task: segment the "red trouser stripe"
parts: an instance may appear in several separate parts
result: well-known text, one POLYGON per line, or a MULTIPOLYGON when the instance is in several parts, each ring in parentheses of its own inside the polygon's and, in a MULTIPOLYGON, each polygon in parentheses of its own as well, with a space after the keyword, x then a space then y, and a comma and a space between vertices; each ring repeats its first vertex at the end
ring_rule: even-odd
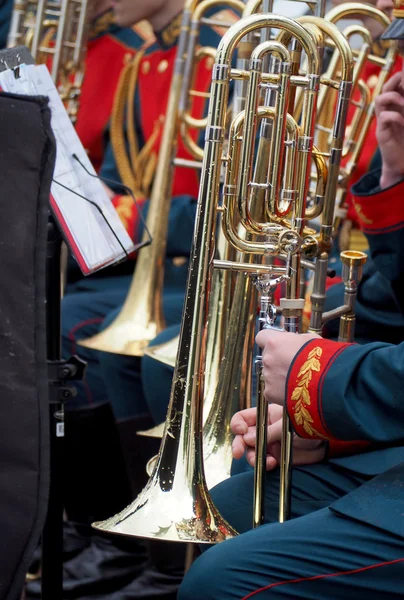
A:
POLYGON ((313 581, 321 579, 335 577, 343 575, 348 575, 360 573, 366 571, 373 569, 398 563, 404 562, 404 558, 400 558, 392 561, 371 565, 357 569, 353 570, 331 573, 292 580, 289 580, 273 583, 267 586, 258 589, 252 592, 246 596, 241 599, 246 600, 261 592, 281 585, 288 584, 294 584, 306 581, 313 581))

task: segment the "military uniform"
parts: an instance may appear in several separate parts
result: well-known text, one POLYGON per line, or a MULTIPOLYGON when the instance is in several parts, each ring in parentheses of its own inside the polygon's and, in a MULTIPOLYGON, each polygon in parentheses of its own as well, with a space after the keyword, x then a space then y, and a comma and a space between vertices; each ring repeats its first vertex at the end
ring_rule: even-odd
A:
MULTIPOLYGON (((378 268, 373 259, 373 252, 371 252, 364 270, 363 278, 358 288, 357 300, 355 306, 356 321, 355 330, 355 342, 364 343, 379 341, 397 344, 404 340, 404 316, 397 305, 390 282, 383 271, 378 268)), ((369 219, 362 210, 362 203, 357 199, 366 194, 366 187, 369 183, 370 174, 352 188, 353 200, 352 205, 358 213, 358 217, 361 228, 367 233, 370 224, 369 219)), ((344 288, 342 282, 328 289, 325 310, 330 310, 343 304, 344 288)), ((324 327, 324 336, 330 339, 337 339, 339 323, 337 319, 327 323, 324 327)), ((372 166, 376 171, 381 165, 381 158, 378 151, 372 161, 372 166)))
POLYGON ((3 0, 3 1, 0 7, 0 50, 6 47, 9 28, 10 26, 11 18, 13 7, 13 0, 3 0))
MULTIPOLYGON (((191 567, 180 590, 179 599, 184 600, 199 596, 207 600, 221 598, 231 599, 252 598, 323 600, 333 598, 377 600, 402 597, 404 588, 404 535, 403 506, 404 462, 404 405, 401 399, 404 384, 403 343, 396 346, 380 342, 364 345, 340 344, 324 339, 316 339, 307 343, 296 356, 289 370, 287 385, 288 411, 296 432, 304 438, 321 438, 328 441, 328 459, 324 463, 293 468, 292 520, 284 524, 272 523, 251 531, 253 474, 246 472, 222 483, 212 491, 213 500, 226 519, 243 535, 210 549, 191 567), (206 577, 206 572, 217 573, 217 577, 206 577)), ((390 285, 395 300, 401 312, 404 308, 403 282, 404 270, 404 180, 386 191, 377 189, 381 170, 370 172, 354 189, 354 198, 363 227, 368 239, 374 267, 390 285), (390 211, 379 210, 388 199, 390 211)), ((269 522, 277 520, 279 472, 267 473, 266 515, 269 522)))

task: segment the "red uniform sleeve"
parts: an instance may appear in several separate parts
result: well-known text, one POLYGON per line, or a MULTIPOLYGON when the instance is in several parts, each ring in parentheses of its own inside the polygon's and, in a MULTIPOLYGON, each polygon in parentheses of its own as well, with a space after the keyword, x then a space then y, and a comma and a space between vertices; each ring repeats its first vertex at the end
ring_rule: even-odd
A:
POLYGON ((322 380, 333 361, 349 344, 342 344, 320 339, 309 342, 304 346, 295 359, 288 374, 287 395, 287 407, 293 426, 300 437, 309 438, 319 438, 328 440, 329 444, 328 453, 328 458, 358 453, 366 449, 371 445, 367 441, 340 441, 330 435, 323 419, 318 390, 322 380))
POLYGON ((401 229, 404 225, 404 181, 384 190, 377 187, 379 183, 380 171, 375 171, 366 176, 355 188, 356 194, 352 197, 362 230, 369 235, 388 233, 401 229), (364 188, 364 194, 361 193, 361 188, 364 188))

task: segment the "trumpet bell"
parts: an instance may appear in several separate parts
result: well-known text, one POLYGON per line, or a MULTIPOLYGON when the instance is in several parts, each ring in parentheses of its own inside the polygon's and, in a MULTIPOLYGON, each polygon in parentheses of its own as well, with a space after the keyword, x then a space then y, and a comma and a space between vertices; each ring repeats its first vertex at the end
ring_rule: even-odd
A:
POLYGON ((154 322, 144 325, 131 321, 133 320, 118 317, 112 324, 103 331, 90 338, 78 341, 79 345, 92 349, 100 351, 131 356, 142 357, 150 341, 155 338, 159 331, 154 322))
POLYGON ((137 435, 143 436, 146 437, 150 437, 160 439, 163 437, 165 426, 165 422, 164 422, 147 430, 145 430, 137 431, 137 435))
POLYGON ((156 455, 149 459, 149 460, 146 465, 146 472, 149 477, 151 477, 153 473, 158 459, 158 455, 156 455))
POLYGON ((144 489, 133 503, 118 514, 104 521, 93 523, 95 529, 113 534, 150 538, 168 541, 203 543, 214 543, 226 540, 237 535, 236 531, 223 519, 208 497, 206 486, 200 481, 194 481, 192 485, 187 483, 186 466, 184 462, 181 469, 176 468, 175 473, 161 466, 161 462, 156 467, 153 475, 144 489))
POLYGON ((156 360, 173 368, 175 367, 176 358, 178 349, 179 341, 179 335, 170 340, 161 344, 153 346, 148 347, 145 353, 145 355, 149 356, 156 360))

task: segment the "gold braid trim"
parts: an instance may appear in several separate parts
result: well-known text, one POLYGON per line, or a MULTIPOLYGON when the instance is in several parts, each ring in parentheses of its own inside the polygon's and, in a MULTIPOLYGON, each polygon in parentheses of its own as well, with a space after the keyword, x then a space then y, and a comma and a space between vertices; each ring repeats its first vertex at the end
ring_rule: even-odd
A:
POLYGON ((138 62, 134 61, 133 63, 133 67, 130 74, 127 95, 127 128, 126 126, 129 148, 129 155, 134 178, 137 182, 137 186, 140 188, 138 176, 137 161, 139 152, 138 143, 135 130, 135 97, 141 57, 138 62))
POLYGON ((133 200, 131 196, 121 196, 119 199, 119 204, 117 204, 115 208, 124 226, 127 231, 129 230, 129 226, 132 218, 132 214, 133 200))
POLYGON ((108 30, 115 21, 114 13, 112 9, 109 9, 108 11, 97 17, 94 20, 90 25, 88 35, 89 39, 92 39, 103 33, 108 30))
POLYGON ((157 162, 157 155, 151 151, 159 135, 164 118, 158 118, 154 124, 153 131, 150 137, 139 152, 138 144, 136 136, 135 117, 135 104, 134 100, 135 96, 139 65, 138 64, 136 72, 134 68, 130 76, 128 94, 127 127, 127 131, 129 146, 129 151, 133 174, 137 189, 141 192, 142 196, 147 197, 149 194, 157 162))
POLYGON ((155 121, 152 134, 151 135, 139 153, 136 167, 136 179, 141 182, 141 188, 145 197, 149 196, 154 175, 157 163, 157 153, 152 150, 160 134, 161 129, 164 122, 164 117, 162 116, 155 121))
POLYGON ((353 201, 354 207, 360 219, 366 224, 372 224, 373 222, 373 220, 366 217, 366 216, 363 212, 363 210, 360 204, 358 203, 353 199, 353 201))
POLYGON ((180 12, 167 26, 164 30, 160 32, 161 38, 165 46, 170 46, 174 44, 180 34, 182 21, 182 12, 180 12))
POLYGON ((122 71, 115 95, 111 119, 111 142, 119 174, 122 182, 133 190, 135 197, 147 197, 149 194, 157 162, 157 156, 153 148, 159 136, 164 118, 158 118, 155 123, 152 134, 139 153, 138 141, 136 136, 135 117, 135 96, 140 64, 146 50, 145 46, 142 50, 138 51, 133 60, 122 71), (129 152, 126 145, 125 132, 128 140, 129 152), (125 111, 126 109, 126 130, 124 126, 125 111))
POLYGON ((319 438, 326 439, 323 435, 318 432, 312 425, 313 419, 306 407, 311 405, 311 400, 309 390, 309 385, 311 381, 313 371, 319 372, 321 367, 320 360, 323 351, 321 347, 316 347, 309 353, 308 358, 299 371, 297 377, 298 382, 290 399, 296 403, 293 407, 293 417, 297 425, 302 427, 308 435, 319 438))
MULTIPOLYGON (((140 63, 145 51, 138 51, 131 63, 124 67, 122 71, 114 98, 111 120, 111 142, 116 163, 121 180, 127 186, 131 188, 136 196, 141 194, 138 188, 135 176, 126 147, 124 121, 125 108, 127 103, 128 96, 128 92, 131 87, 131 81, 136 80, 140 63)), ((131 156, 136 159, 137 151, 137 144, 133 145, 133 137, 132 140, 131 156)), ((134 101, 134 95, 128 105, 133 111, 134 101)), ((132 125, 128 122, 128 126, 132 125)))

